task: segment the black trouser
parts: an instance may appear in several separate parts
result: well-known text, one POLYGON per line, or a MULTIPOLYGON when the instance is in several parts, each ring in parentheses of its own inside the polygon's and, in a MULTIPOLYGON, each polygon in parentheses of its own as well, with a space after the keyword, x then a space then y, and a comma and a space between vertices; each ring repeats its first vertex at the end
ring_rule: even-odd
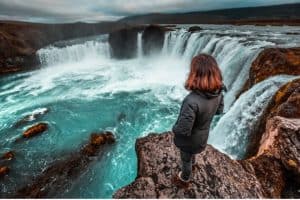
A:
POLYGON ((181 150, 180 152, 181 160, 181 169, 182 175, 181 173, 181 178, 187 181, 188 179, 189 181, 192 171, 192 165, 195 164, 195 155, 197 154, 193 154, 191 153, 185 152, 181 150))

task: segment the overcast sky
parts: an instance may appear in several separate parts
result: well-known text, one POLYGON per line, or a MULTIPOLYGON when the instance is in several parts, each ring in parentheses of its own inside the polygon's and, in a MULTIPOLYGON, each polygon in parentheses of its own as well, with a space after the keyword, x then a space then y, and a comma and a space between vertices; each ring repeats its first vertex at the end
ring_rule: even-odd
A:
POLYGON ((80 21, 92 22, 99 21, 116 20, 126 16, 140 14, 157 12, 166 13, 183 12, 211 10, 227 8, 272 5, 287 3, 300 3, 300 0, 0 0, 0 20, 18 20, 35 22, 56 23, 60 23, 80 21))

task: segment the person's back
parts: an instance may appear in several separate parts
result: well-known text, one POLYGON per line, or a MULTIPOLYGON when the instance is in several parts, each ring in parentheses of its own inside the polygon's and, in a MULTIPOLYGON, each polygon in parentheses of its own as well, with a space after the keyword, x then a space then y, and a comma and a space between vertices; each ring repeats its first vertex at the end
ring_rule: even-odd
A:
POLYGON ((178 118, 172 130, 175 134, 174 141, 175 145, 179 148, 181 153, 182 167, 181 173, 179 175, 179 179, 188 183, 190 177, 193 160, 196 154, 202 152, 205 148, 208 138, 210 125, 215 114, 221 114, 223 111, 223 98, 222 91, 224 87, 222 83, 222 75, 214 58, 205 54, 201 54, 195 57, 194 57, 191 63, 191 71, 185 85, 186 89, 192 91, 184 98, 178 118))

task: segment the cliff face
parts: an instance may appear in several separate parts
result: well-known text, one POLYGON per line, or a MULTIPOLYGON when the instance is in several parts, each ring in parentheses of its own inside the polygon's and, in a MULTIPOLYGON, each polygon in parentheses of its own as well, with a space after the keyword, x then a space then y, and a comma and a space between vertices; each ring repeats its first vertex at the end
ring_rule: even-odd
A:
POLYGON ((254 61, 251 67, 249 77, 250 87, 259 82, 271 76, 282 74, 293 75, 300 75, 300 48, 269 48, 262 51, 254 61))
POLYGON ((137 177, 134 182, 122 188, 115 193, 114 198, 245 198, 280 197, 284 189, 286 177, 289 174, 299 175, 299 157, 296 144, 300 142, 300 120, 295 120, 278 117, 275 117, 268 122, 268 131, 265 133, 259 153, 250 159, 239 161, 233 160, 209 145, 202 153, 197 155, 196 160, 196 164, 193 170, 193 178, 190 185, 187 189, 179 188, 172 183, 172 179, 179 171, 179 151, 173 144, 173 134, 169 132, 161 134, 151 134, 143 138, 138 139, 136 143, 136 149, 138 160, 138 170, 137 177), (293 139, 295 145, 291 145, 290 139, 293 139), (289 152, 284 148, 290 145, 289 152))
POLYGON ((240 92, 237 96, 237 98, 244 92, 249 89, 255 84, 264 80, 272 76, 283 74, 290 75, 300 75, 300 50, 299 46, 294 48, 269 48, 262 50, 253 62, 251 66, 248 79, 246 83, 240 92))

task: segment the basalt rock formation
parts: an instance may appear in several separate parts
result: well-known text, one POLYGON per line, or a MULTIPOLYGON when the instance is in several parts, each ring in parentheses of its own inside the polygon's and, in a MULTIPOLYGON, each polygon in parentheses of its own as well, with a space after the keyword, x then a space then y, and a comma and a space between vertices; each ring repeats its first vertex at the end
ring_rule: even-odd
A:
POLYGON ((276 198, 280 197, 285 189, 287 177, 292 174, 298 177, 299 173, 299 147, 296 145, 300 143, 300 121, 295 119, 288 119, 280 117, 276 117, 268 120, 267 130, 263 138, 259 153, 256 156, 246 160, 234 160, 209 145, 206 148, 202 153, 197 155, 190 186, 187 188, 181 188, 177 186, 172 182, 172 178, 179 172, 179 151, 173 144, 173 134, 169 132, 161 134, 151 134, 143 138, 138 139, 136 143, 136 149, 138 160, 138 169, 137 176, 134 182, 120 189, 114 194, 114 198, 259 198, 263 197, 276 198))
POLYGON ((137 36, 140 31, 142 35, 141 39, 142 51, 144 55, 149 55, 153 53, 160 52, 163 46, 164 40, 164 36, 166 31, 172 30, 172 26, 167 26, 151 25, 147 26, 143 25, 137 25, 133 27, 129 27, 113 32, 109 33, 109 42, 111 49, 111 53, 112 57, 119 59, 125 59, 132 58, 137 56, 137 36))
POLYGON ((266 122, 271 118, 275 116, 281 116, 287 118, 300 118, 300 79, 295 79, 287 83, 280 88, 275 94, 270 101, 268 105, 264 111, 258 124, 253 130, 254 131, 250 134, 249 143, 247 150, 247 157, 251 157, 257 153, 259 147, 259 143, 262 137, 262 136, 266 129, 266 122))
POLYGON ((139 29, 137 28, 125 28, 120 30, 113 32, 109 34, 109 41, 108 39, 111 49, 111 55, 115 58, 122 59, 126 59, 135 57, 137 54, 137 36, 139 29))
POLYGON ((72 181, 76 180, 87 168, 92 161, 94 156, 101 156, 107 149, 110 145, 115 142, 114 135, 110 132, 104 132, 102 133, 95 133, 91 135, 90 140, 87 144, 83 146, 79 152, 72 154, 64 159, 57 160, 46 169, 29 184, 18 191, 15 197, 20 198, 41 198, 50 197, 52 198, 60 195, 60 193, 64 191, 72 185, 72 181))
POLYGON ((162 49, 164 41, 165 30, 163 27, 156 25, 151 25, 147 27, 146 27, 142 35, 142 47, 143 53, 144 55, 148 55, 153 53, 158 52, 162 49))

